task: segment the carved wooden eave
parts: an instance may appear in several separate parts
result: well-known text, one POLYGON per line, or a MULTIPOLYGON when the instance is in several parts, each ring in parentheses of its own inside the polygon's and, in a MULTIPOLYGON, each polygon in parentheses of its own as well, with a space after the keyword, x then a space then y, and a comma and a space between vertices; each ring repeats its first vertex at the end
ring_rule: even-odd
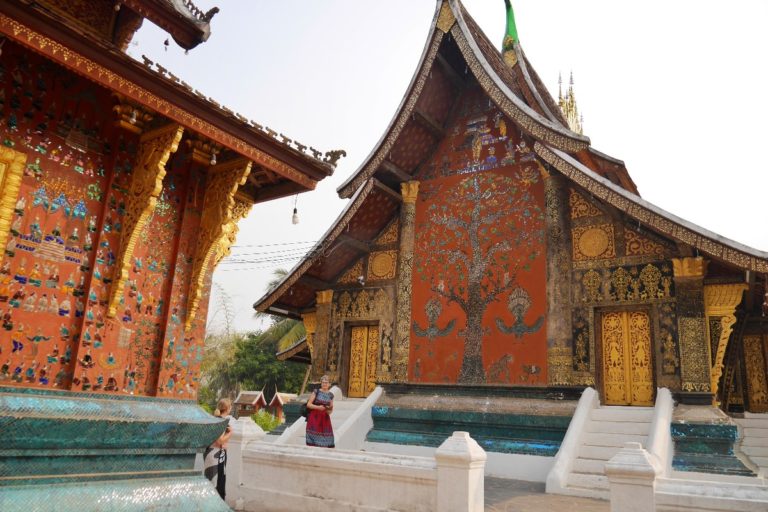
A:
POLYGON ((209 265, 218 263, 234 242, 237 231, 237 222, 248 213, 250 205, 241 203, 241 208, 235 208, 238 203, 235 197, 239 187, 244 184, 251 170, 252 162, 242 159, 238 159, 210 167, 208 174, 198 237, 193 258, 187 309, 185 329, 189 330, 195 317, 205 284, 205 279, 208 273, 209 265))
POLYGON ((107 313, 108 318, 115 317, 119 303, 123 296, 124 285, 128 277, 134 250, 140 236, 154 210, 162 188, 163 179, 166 173, 165 165, 169 157, 177 149, 184 130, 181 126, 172 124, 145 134, 141 137, 135 165, 131 177, 131 182, 126 199, 126 212, 124 216, 118 255, 116 260, 115 275, 109 294, 107 313))
MULTIPOLYGON (((429 132, 436 134, 441 127, 425 121, 425 117, 417 111, 416 106, 435 64, 443 68, 449 67, 448 77, 454 84, 463 81, 440 54, 441 46, 447 37, 455 43, 467 67, 485 92, 499 108, 505 114, 526 133, 557 148, 573 153, 589 148, 589 139, 568 129, 554 102, 528 64, 522 71, 525 83, 524 92, 525 99, 518 96, 504 78, 499 75, 481 50, 468 24, 476 27, 458 0, 440 0, 416 71, 396 112, 385 133, 357 171, 337 189, 340 197, 347 198, 380 169, 392 173, 391 163, 387 159, 407 125, 412 122, 428 125, 429 132)), ((520 63, 528 63, 519 49, 521 57, 520 63)), ((494 55, 501 60, 499 53, 494 50, 494 55)), ((487 40, 483 38, 483 45, 488 46, 487 40)))
POLYGON ((276 354, 276 358, 281 361, 291 361, 306 364, 311 364, 312 359, 306 336, 290 347, 276 354))
MULTIPOLYGON (((308 253, 283 278, 274 289, 254 303, 253 308, 258 311, 266 313, 282 315, 287 314, 271 308, 312 266, 316 261, 324 257, 329 248, 333 245, 344 231, 374 187, 374 181, 369 179, 366 184, 357 190, 351 200, 332 225, 308 253)), ((297 316, 298 312, 291 312, 293 316, 297 316)))
POLYGON ((545 162, 599 199, 614 207, 646 226, 661 234, 688 245, 713 258, 730 264, 744 270, 761 273, 768 273, 768 252, 758 250, 728 239, 674 215, 654 205, 599 175, 566 153, 537 142, 533 146, 537 155, 545 162))
POLYGON ((189 50, 206 41, 210 35, 210 22, 219 9, 215 7, 206 12, 202 12, 189 0, 120 0, 120 2, 143 17, 149 20, 169 33, 174 40, 184 49, 189 50))
POLYGON ((330 151, 324 154, 310 149, 305 145, 246 119, 201 94, 160 66, 146 59, 144 64, 137 62, 114 47, 71 28, 27 6, 19 0, 0 1, 0 33, 35 52, 123 97, 127 102, 138 105, 157 118, 161 116, 184 127, 188 133, 196 133, 299 186, 301 191, 314 189, 318 181, 332 174, 339 157, 344 155, 343 151, 330 151))

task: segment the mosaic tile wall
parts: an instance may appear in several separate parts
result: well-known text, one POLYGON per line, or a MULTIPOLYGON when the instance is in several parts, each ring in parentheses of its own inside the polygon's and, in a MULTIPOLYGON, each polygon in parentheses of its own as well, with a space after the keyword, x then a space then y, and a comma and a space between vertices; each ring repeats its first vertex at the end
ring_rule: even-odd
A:
POLYGON ((7 41, 0 57, 0 144, 28 155, 9 238, 0 261, 0 384, 63 389, 88 392, 154 395, 160 392, 179 398, 195 398, 208 295, 204 296, 192 332, 183 332, 190 263, 204 192, 204 178, 188 157, 183 143, 169 161, 161 195, 134 253, 130 273, 116 318, 107 319, 107 300, 115 271, 125 209, 125 199, 138 146, 138 136, 115 126, 113 108, 117 100, 107 91, 7 41))

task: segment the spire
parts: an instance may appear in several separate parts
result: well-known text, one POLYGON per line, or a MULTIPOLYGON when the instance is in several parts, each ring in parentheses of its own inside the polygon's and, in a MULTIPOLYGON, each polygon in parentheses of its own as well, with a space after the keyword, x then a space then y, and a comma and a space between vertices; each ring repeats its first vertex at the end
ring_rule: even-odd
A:
POLYGON ((502 45, 502 52, 505 62, 512 68, 517 62, 517 55, 513 46, 519 42, 513 9, 510 0, 504 0, 506 8, 506 30, 502 45))
POLYGON ((568 88, 565 95, 562 94, 562 77, 560 74, 558 79, 559 91, 559 97, 558 104, 567 122, 570 129, 576 133, 583 134, 583 116, 579 112, 574 91, 574 84, 573 73, 571 70, 568 88))

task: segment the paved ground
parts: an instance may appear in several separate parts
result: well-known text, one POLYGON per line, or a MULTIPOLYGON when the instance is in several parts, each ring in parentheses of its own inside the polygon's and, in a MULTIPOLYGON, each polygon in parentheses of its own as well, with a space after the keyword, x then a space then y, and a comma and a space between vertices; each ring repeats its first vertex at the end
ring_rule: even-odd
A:
POLYGON ((536 483, 485 477, 485 510, 489 512, 538 512, 542 511, 553 512, 563 511, 572 512, 610 512, 610 506, 608 502, 602 500, 545 494, 543 483, 536 483))

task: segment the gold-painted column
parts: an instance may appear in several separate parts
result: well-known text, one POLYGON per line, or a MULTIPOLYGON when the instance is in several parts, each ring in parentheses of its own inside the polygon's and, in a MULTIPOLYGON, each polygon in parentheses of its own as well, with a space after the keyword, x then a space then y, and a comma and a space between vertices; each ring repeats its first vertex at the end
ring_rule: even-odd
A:
POLYGON ((314 346, 314 339, 317 327, 317 314, 313 312, 302 314, 302 319, 304 326, 306 334, 306 339, 312 360, 314 363, 314 357, 315 353, 314 346))
POLYGON ((703 282, 706 266, 704 259, 700 257, 672 259, 674 273, 678 328, 680 349, 682 390, 686 392, 711 393, 711 365, 710 346, 706 335, 707 329, 704 314, 704 289, 703 282))
POLYGON ((166 172, 165 165, 170 155, 176 151, 183 133, 183 127, 175 124, 171 124, 142 135, 131 179, 130 189, 126 199, 126 211, 123 221, 123 227, 117 259, 115 276, 110 292, 107 316, 113 318, 123 294, 125 282, 128 277, 134 249, 141 233, 154 210, 162 188, 162 182, 166 172))
POLYGON ((415 237, 415 223, 416 201, 418 194, 419 184, 418 180, 401 183, 401 191, 403 199, 400 216, 401 231, 400 236, 400 246, 398 258, 397 295, 396 328, 392 359, 392 378, 394 382, 407 382, 411 323, 412 268, 415 237))
POLYGON ((316 291, 316 328, 313 340, 314 347, 312 363, 312 381, 319 381, 320 377, 325 373, 327 364, 329 341, 331 309, 331 304, 333 296, 333 290, 316 291))
POLYGON ((743 293, 749 287, 744 283, 732 284, 709 285, 704 287, 704 301, 707 320, 708 338, 713 344, 714 353, 712 354, 711 379, 711 389, 716 401, 720 377, 723 371, 723 363, 729 339, 736 321, 735 310, 742 299, 743 293), (718 333, 709 331, 719 322, 719 333, 718 339, 713 339, 718 333))

